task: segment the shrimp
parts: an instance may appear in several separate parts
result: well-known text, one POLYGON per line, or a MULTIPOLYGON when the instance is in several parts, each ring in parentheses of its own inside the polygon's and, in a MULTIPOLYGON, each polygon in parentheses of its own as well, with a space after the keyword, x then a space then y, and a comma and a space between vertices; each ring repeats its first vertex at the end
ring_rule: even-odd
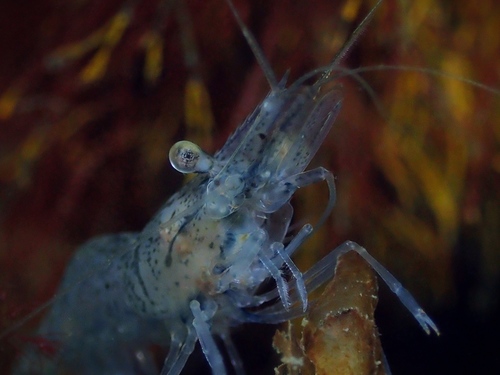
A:
POLYGON ((322 167, 307 169, 334 123, 341 108, 343 97, 340 88, 328 85, 335 79, 348 73, 339 67, 340 61, 362 32, 380 4, 380 0, 361 23, 343 49, 327 67, 314 70, 287 87, 287 76, 277 80, 262 52, 230 1, 232 12, 270 84, 270 92, 229 138, 223 147, 213 157, 189 141, 178 142, 170 149, 169 158, 173 167, 184 174, 193 173, 197 175, 168 200, 141 232, 103 236, 89 241, 78 250, 66 270, 59 295, 38 330, 39 335, 55 343, 57 351, 51 358, 29 350, 20 360, 15 373, 39 373, 124 374, 158 374, 151 345, 169 349, 161 370, 162 375, 179 375, 198 341, 214 374, 227 374, 223 355, 216 342, 220 337, 236 373, 243 373, 243 364, 230 337, 232 328, 245 323, 277 324, 303 315, 309 308, 309 294, 331 278, 339 256, 350 251, 358 253, 380 276, 428 334, 440 331, 407 290, 361 246, 351 241, 344 242, 303 274, 291 258, 314 230, 323 223, 332 211, 336 199, 335 182, 332 172, 322 167), (328 202, 318 224, 304 224, 292 238, 288 238, 293 211, 290 201, 298 189, 325 181, 329 191, 328 202), (276 286, 262 293, 262 287, 269 283, 276 286), (319 76, 311 85, 305 83, 319 76))

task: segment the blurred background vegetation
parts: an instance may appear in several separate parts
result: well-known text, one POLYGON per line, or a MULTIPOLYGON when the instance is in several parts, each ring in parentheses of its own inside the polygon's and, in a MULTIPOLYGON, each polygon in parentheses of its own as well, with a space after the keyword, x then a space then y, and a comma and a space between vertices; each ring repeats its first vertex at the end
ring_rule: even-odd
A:
MULTIPOLYGON (((214 153, 269 89, 224 0, 43 0, 0 3, 0 190, 0 333, 51 297, 76 246, 96 234, 140 229, 167 198, 182 185, 182 177, 171 169, 166 158, 171 144, 185 137, 214 153)), ((347 238, 359 242, 400 279, 435 319, 443 336, 428 338, 382 285, 378 321, 386 354, 394 374, 491 373, 500 368, 498 356, 500 264, 500 193, 500 95, 448 77, 414 71, 387 69, 362 73, 383 109, 378 109, 369 93, 354 79, 341 79, 345 96, 342 113, 314 163, 331 169, 336 177, 339 201, 328 223, 304 247, 298 257, 303 270, 347 238)), ((500 7, 495 1, 386 0, 343 64, 350 68, 386 65, 419 67, 474 80, 495 88, 500 87, 500 7)), ((375 2, 356 0, 295 0, 256 1, 240 0, 234 3, 258 40, 278 76, 291 69, 291 82, 313 68, 327 64, 375 2)), ((326 202, 326 188, 320 185, 307 188, 295 197, 296 223, 315 222, 326 202)), ((27 341, 33 341, 38 316, 2 338, 0 345, 0 367, 4 369, 27 341)))

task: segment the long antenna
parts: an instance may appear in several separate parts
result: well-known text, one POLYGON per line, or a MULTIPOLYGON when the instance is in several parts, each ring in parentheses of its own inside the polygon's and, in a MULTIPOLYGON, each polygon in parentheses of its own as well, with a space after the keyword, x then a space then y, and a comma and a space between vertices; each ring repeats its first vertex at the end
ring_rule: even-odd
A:
POLYGON ((262 50, 251 32, 242 20, 233 4, 232 0, 226 0, 236 20, 242 31, 243 35, 252 51, 265 76, 270 86, 272 91, 278 90, 278 82, 270 65, 268 60, 266 59, 262 50))
POLYGON ((362 21, 356 28, 350 37, 341 49, 335 56, 330 65, 331 68, 325 71, 322 78, 318 81, 323 81, 328 78, 334 69, 332 68, 340 63, 339 62, 345 57, 345 55, 349 52, 350 48, 354 45, 365 30, 368 24, 372 19, 378 7, 379 7, 383 0, 378 0, 374 7, 372 8, 362 21))

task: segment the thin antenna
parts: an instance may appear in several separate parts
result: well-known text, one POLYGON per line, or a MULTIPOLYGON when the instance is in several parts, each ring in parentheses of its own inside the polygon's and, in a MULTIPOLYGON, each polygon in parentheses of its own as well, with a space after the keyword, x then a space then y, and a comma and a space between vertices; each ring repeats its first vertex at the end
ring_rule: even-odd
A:
POLYGON ((330 65, 330 69, 326 70, 322 78, 318 81, 324 82, 324 80, 328 78, 334 69, 333 67, 339 64, 339 62, 343 59, 350 49, 357 41, 364 31, 365 31, 368 24, 372 19, 378 7, 379 7, 383 0, 378 0, 374 7, 372 8, 362 21, 356 28, 350 37, 341 49, 335 56, 330 65))
POLYGON ((248 28, 243 22, 233 4, 232 0, 226 0, 236 20, 242 31, 243 35, 252 51, 265 76, 270 86, 272 91, 278 90, 278 82, 271 67, 262 50, 251 32, 248 28))

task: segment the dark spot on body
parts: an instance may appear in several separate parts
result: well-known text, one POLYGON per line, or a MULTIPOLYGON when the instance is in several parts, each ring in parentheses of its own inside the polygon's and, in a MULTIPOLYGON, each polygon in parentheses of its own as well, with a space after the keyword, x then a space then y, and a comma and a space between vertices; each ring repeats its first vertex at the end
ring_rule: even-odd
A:
POLYGON ((218 275, 222 273, 225 269, 226 268, 222 265, 218 264, 219 265, 215 265, 212 272, 216 275, 218 275))
POLYGON ((165 259, 165 263, 166 267, 170 267, 172 263, 172 257, 171 253, 168 253, 165 259))

